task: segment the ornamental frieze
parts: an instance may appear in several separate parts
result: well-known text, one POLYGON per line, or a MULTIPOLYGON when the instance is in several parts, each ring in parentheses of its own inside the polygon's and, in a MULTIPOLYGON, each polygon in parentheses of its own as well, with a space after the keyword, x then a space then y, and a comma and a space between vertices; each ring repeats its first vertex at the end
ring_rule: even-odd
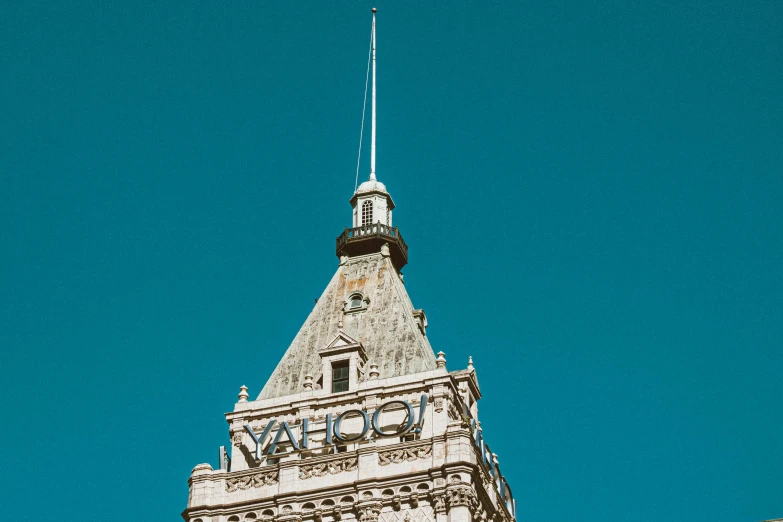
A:
POLYGON ((414 461, 418 459, 424 459, 430 457, 432 453, 432 446, 429 444, 415 447, 384 451, 378 453, 379 463, 382 467, 394 463, 401 463, 405 461, 414 461))
POLYGON ((239 490, 246 490, 252 487, 255 488, 266 486, 274 485, 278 483, 278 470, 268 472, 227 479, 226 482, 226 492, 233 492, 239 490))
POLYGON ((314 477, 319 477, 327 475, 334 475, 346 471, 355 471, 358 467, 358 456, 350 457, 332 460, 325 462, 299 466, 299 479, 304 480, 314 477))

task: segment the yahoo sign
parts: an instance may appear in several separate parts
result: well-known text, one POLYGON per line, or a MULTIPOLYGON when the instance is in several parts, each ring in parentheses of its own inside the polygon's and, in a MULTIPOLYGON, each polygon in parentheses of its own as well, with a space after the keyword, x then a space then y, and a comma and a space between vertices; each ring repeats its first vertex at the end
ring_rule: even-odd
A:
MULTIPOLYGON (((325 446, 340 443, 356 442, 365 438, 370 440, 374 437, 390 437, 421 432, 428 399, 426 394, 421 397, 417 422, 413 406, 409 402, 401 400, 395 400, 387 402, 378 407, 371 415, 364 411, 359 409, 348 410, 333 418, 333 414, 327 414, 324 421, 326 434, 325 441, 325 446), (392 406, 401 406, 406 412, 405 421, 391 428, 382 426, 380 417, 383 412, 392 406), (362 429, 357 433, 345 434, 343 430, 343 422, 350 417, 361 419, 362 429)), ((277 432, 270 446, 264 452, 262 443, 277 424, 277 420, 270 420, 261 434, 257 435, 248 424, 243 426, 256 443, 255 459, 259 460, 264 456, 275 456, 279 443, 289 443, 292 448, 291 453, 310 449, 310 436, 311 426, 308 418, 304 418, 299 426, 301 437, 297 439, 287 421, 280 422, 277 432)))
POLYGON ((484 467, 489 473, 496 488, 501 497, 502 501, 512 516, 516 518, 516 506, 511 489, 506 480, 501 473, 494 454, 486 443, 483 438, 482 430, 478 427, 475 419, 470 420, 471 431, 473 432, 474 442, 479 452, 481 462, 484 467))

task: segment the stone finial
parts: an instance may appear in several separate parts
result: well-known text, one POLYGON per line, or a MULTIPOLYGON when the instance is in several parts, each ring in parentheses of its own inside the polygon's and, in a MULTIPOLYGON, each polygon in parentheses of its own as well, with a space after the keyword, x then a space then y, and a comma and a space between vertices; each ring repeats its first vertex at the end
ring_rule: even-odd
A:
POLYGON ((248 388, 244 385, 243 384, 240 388, 240 392, 238 395, 239 402, 242 403, 247 402, 249 396, 247 392, 248 388))
POLYGON ((446 365, 445 353, 443 351, 439 351, 437 354, 436 364, 437 368, 441 368, 445 369, 446 365))
POLYGON ((370 364, 369 377, 371 379, 377 379, 379 376, 378 364, 372 363, 370 364))
POLYGON ((384 243, 382 247, 381 248, 381 253, 383 257, 389 257, 390 255, 390 251, 388 243, 384 243))
POLYGON ((306 374, 305 376, 303 385, 305 389, 309 391, 313 390, 313 376, 310 374, 306 374))
POLYGON ((469 359, 467 368, 468 370, 472 370, 476 369, 474 367, 472 356, 469 356, 469 359))

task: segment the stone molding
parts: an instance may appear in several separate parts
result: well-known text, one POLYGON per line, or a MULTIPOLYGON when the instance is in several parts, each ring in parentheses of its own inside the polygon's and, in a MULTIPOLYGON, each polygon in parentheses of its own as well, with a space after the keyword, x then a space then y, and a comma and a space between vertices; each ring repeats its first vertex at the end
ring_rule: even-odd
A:
POLYGON ((328 475, 333 475, 347 471, 355 471, 358 467, 358 456, 354 456, 335 459, 312 464, 299 465, 299 477, 301 480, 328 475))
POLYGON ((302 517, 300 513, 296 512, 289 512, 280 515, 276 519, 277 522, 302 522, 302 517))
POLYGON ((258 473, 232 478, 228 478, 226 481, 226 492, 233 492, 239 490, 246 490, 252 487, 256 488, 273 485, 277 484, 279 479, 279 472, 276 470, 270 471, 258 473))
POLYGON ((414 461, 420 459, 430 458, 432 454, 432 447, 431 443, 405 448, 394 449, 385 451, 379 451, 378 453, 379 465, 384 466, 395 463, 401 463, 407 461, 414 461))

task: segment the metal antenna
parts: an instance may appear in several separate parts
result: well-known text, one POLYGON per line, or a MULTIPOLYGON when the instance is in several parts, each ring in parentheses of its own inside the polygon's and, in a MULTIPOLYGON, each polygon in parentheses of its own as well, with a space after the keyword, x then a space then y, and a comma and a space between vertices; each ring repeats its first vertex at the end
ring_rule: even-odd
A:
POLYGON ((368 50, 368 58, 365 82, 362 115, 361 121, 360 136, 357 159, 355 182, 354 192, 356 192, 358 187, 359 172, 362 148, 366 109, 368 87, 369 83, 369 75, 371 62, 374 27, 371 30, 371 44, 368 50))
POLYGON ((370 177, 372 181, 376 180, 376 94, 376 21, 375 23, 377 8, 372 8, 373 17, 372 24, 372 75, 373 79, 372 88, 372 113, 371 136, 371 154, 370 177))

